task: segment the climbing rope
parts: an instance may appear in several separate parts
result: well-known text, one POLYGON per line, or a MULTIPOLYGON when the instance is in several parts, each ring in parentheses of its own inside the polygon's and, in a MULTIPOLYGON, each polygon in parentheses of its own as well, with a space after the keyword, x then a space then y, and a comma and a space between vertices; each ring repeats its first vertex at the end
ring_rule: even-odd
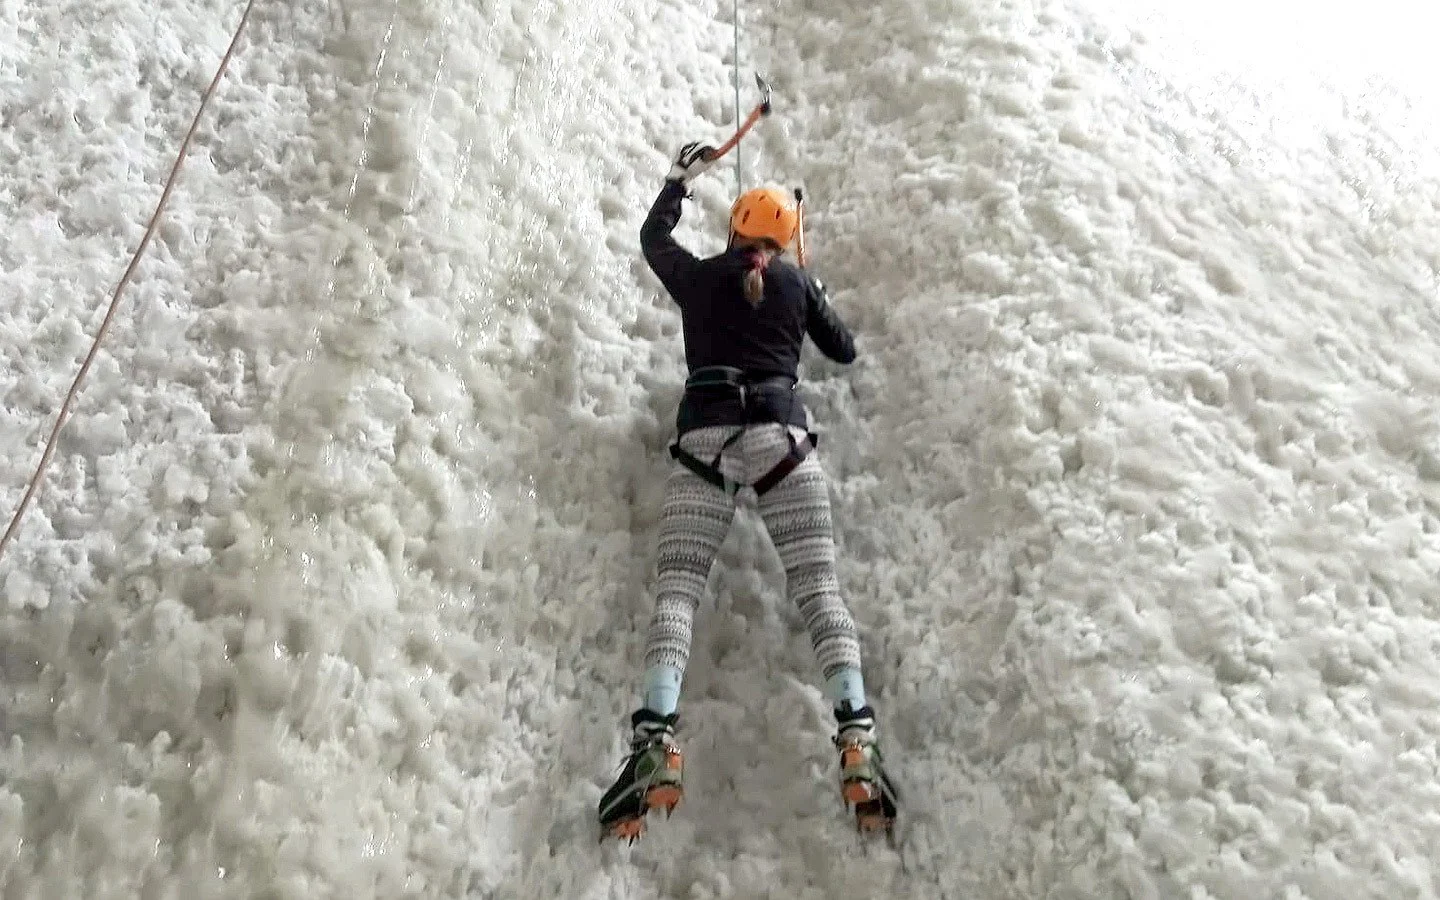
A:
MULTIPOLYGON (((738 130, 741 124, 740 67, 740 37, 739 0, 733 0, 734 49, 733 67, 734 71, 735 109, 736 124, 738 130)), ((736 176, 737 182, 736 197, 743 193, 743 179, 741 163, 741 149, 737 143, 736 150, 736 176)))
POLYGON ((71 385, 29 485, 0 540, 0 557, 18 530, 23 517, 40 486, 57 444, 60 433, 67 419, 80 387, 94 360, 118 308, 121 295, 131 279, 158 226, 159 220, 172 192, 181 166, 187 154, 203 113, 225 72, 239 42, 256 0, 248 0, 229 45, 209 85, 203 95, 198 109, 182 142, 157 205, 141 240, 113 293, 109 306, 89 351, 71 385))

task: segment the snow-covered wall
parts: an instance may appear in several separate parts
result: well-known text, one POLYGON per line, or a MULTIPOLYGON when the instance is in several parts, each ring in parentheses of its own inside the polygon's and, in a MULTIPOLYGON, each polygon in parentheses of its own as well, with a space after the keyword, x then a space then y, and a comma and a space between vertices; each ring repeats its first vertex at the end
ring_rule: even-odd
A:
MULTIPOLYGON (((662 301, 640 287, 636 230, 675 127, 699 130, 692 91, 723 99, 726 70, 696 47, 719 27, 683 5, 342 3, 261 4, 190 162, 161 235, 81 401, 42 498, 5 565, 3 830, 15 840, 5 879, 40 896, 125 896, 163 888, 177 896, 447 893, 513 878, 537 845, 532 821, 564 810, 535 802, 545 784, 588 806, 580 779, 609 751, 614 719, 631 660, 619 656, 644 608, 643 548, 632 546, 632 506, 651 519, 664 407, 640 383, 678 375, 662 301), (657 67, 659 47, 707 63, 683 79, 657 67)), ((239 12, 237 5, 37 4, 6 8, 3 46, 5 255, 4 484, 17 497, 53 411, 239 12)))

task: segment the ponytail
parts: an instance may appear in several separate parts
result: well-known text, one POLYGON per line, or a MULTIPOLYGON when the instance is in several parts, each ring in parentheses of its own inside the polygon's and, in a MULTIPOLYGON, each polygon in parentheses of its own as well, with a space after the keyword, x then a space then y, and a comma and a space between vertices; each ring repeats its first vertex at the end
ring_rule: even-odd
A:
POLYGON ((764 292, 764 280, 763 273, 770 260, 772 255, 769 251, 757 248, 750 253, 750 267, 744 275, 744 290, 745 298, 753 308, 757 308, 763 300, 764 292))

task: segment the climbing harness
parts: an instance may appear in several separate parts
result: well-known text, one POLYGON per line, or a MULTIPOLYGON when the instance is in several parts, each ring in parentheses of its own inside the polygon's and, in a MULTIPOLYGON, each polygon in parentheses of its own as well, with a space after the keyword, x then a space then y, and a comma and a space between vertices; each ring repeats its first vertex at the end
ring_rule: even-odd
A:
POLYGON ((671 456, 695 474, 733 497, 744 487, 751 487, 760 497, 784 480, 818 445, 818 435, 808 429, 804 441, 797 441, 790 429, 788 421, 783 422, 790 447, 789 452, 770 470, 750 485, 731 479, 721 471, 720 464, 726 450, 746 433, 750 424, 759 423, 751 420, 751 398, 764 390, 778 388, 789 391, 793 412, 795 380, 785 376, 749 377, 741 369, 725 366, 711 366, 697 369, 686 379, 686 392, 714 392, 719 395, 732 394, 738 398, 746 413, 746 423, 727 439, 709 464, 680 447, 679 436, 670 449, 671 456))

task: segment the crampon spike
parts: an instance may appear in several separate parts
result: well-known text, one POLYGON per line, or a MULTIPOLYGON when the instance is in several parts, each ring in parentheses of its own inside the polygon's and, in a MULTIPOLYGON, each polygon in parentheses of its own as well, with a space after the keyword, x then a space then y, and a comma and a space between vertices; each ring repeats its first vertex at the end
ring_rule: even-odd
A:
POLYGON ((885 814, 883 801, 879 797, 856 805, 855 810, 857 831, 863 834, 870 834, 884 830, 893 842, 894 820, 885 814))
POLYGON ((620 840, 627 840, 631 846, 645 833, 645 822, 643 816, 638 816, 619 820, 610 825, 601 835, 601 843, 607 837, 613 837, 620 840))
POLYGON ((663 810, 668 820, 682 800, 683 790, 679 785, 667 784, 650 788, 645 794, 644 801, 645 809, 638 815, 616 821, 603 831, 600 839, 602 843, 607 836, 625 840, 631 845, 644 836, 646 829, 645 817, 650 811, 663 810))
POLYGON ((848 768, 863 765, 865 758, 864 750, 857 744, 849 744, 843 747, 841 754, 841 761, 842 767, 848 768))
POLYGON ((682 798, 682 792, 680 787, 675 785, 666 785, 652 788, 646 793, 646 802, 649 809, 664 809, 668 817, 679 804, 682 798))

